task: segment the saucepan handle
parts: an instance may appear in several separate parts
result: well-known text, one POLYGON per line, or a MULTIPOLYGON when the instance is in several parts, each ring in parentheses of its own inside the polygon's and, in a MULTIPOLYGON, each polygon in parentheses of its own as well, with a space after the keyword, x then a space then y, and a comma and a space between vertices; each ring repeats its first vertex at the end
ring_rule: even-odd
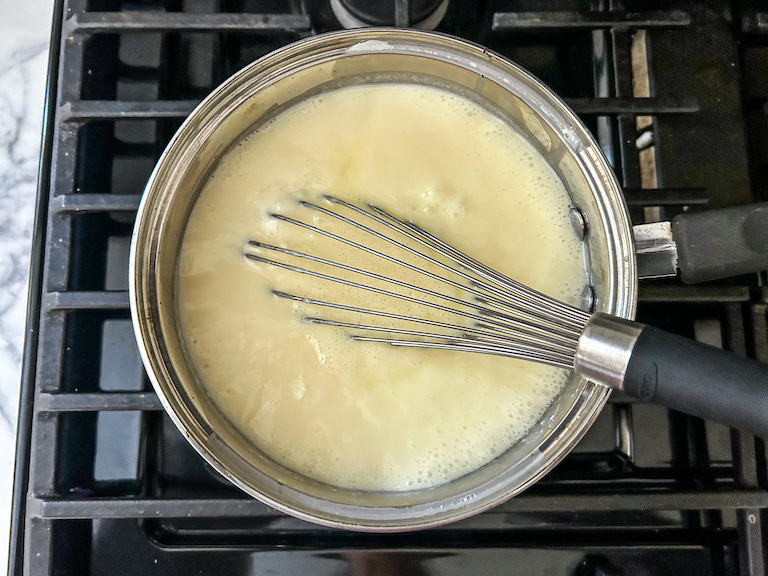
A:
POLYGON ((622 390, 628 395, 673 409, 748 431, 768 440, 768 365, 764 364, 649 326, 598 313, 592 317, 579 342, 575 362, 576 371, 586 378, 622 390))
POLYGON ((682 280, 688 284, 754 272, 768 269, 768 203, 758 203, 732 208, 680 214, 672 220, 672 228, 678 254, 678 265, 682 280))
POLYGON ((679 270, 681 279, 687 283, 694 283, 759 271, 768 269, 768 202, 730 208, 680 214, 670 222, 656 222, 633 226, 637 254, 638 272, 640 278, 652 278, 676 276, 679 270))

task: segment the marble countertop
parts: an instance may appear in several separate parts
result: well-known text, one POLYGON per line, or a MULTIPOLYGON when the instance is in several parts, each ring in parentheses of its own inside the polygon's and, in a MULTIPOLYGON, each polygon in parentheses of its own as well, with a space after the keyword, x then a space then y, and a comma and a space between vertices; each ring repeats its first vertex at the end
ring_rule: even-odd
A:
POLYGON ((0 1, 0 565, 4 571, 7 563, 15 437, 26 304, 26 291, 39 155, 50 28, 53 0, 26 0, 22 2, 0 1))

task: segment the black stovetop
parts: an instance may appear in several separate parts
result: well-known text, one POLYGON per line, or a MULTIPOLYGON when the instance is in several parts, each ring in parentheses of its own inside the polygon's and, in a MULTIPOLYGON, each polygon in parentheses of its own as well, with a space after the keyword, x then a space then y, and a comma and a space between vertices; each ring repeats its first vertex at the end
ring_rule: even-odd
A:
MULTIPOLYGON (((10 573, 38 575, 167 574, 446 574, 766 575, 768 472, 766 443, 743 433, 657 407, 614 397, 582 443, 557 469, 525 494, 479 516, 439 529, 403 535, 370 535, 330 530, 295 520, 249 498, 223 480, 189 447, 163 411, 142 370, 129 320, 127 289, 127 249, 134 216, 145 181, 171 135, 196 103, 225 78, 263 54, 302 37, 340 27, 326 0, 59 0, 54 20, 47 116, 34 241, 32 276, 22 390, 10 573)), ((451 1, 438 30, 474 40, 521 63, 565 98, 593 130, 624 184, 635 223, 697 210, 768 199, 768 5, 634 1, 451 1)), ((643 321, 768 362, 768 281, 763 273, 691 287, 672 280, 641 283, 638 317, 643 321)), ((397 0, 401 24, 407 2, 397 0)))

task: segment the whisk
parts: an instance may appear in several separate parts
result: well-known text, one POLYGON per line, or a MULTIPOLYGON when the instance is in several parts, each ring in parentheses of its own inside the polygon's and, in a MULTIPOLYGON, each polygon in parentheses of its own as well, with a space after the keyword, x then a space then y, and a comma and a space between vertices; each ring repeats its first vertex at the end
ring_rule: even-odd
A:
POLYGON ((306 318, 306 322, 345 328, 354 341, 375 342, 394 346, 448 350, 492 355, 527 360, 574 371, 587 380, 621 391, 628 395, 740 428, 768 437, 768 366, 646 325, 598 312, 588 312, 548 296, 494 270, 409 221, 403 220, 372 204, 362 206, 326 194, 324 205, 301 200, 300 206, 377 239, 375 243, 393 249, 389 253, 317 225, 274 212, 270 217, 369 255, 458 291, 458 296, 335 260, 250 239, 243 254, 247 259, 382 296, 400 299, 416 306, 435 309, 457 318, 457 323, 316 299, 275 289, 273 295, 320 308, 339 310, 373 318, 371 323, 348 322, 316 316, 306 318), (306 267, 305 261, 319 266, 320 270, 306 267), (265 255, 280 254, 280 261, 265 255))

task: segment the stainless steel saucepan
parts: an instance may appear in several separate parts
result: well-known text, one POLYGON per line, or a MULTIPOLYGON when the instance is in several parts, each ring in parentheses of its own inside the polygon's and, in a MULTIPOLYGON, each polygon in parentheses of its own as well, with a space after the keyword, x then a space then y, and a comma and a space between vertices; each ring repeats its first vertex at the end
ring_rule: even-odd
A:
POLYGON ((768 207, 758 205, 721 212, 686 214, 671 222, 642 226, 633 231, 619 184, 601 150, 576 116, 546 86, 511 62, 475 44, 442 35, 411 30, 369 29, 326 34, 299 42, 272 53, 235 74, 200 104, 174 136, 153 172, 141 202, 133 234, 130 265, 130 297, 133 322, 144 365, 167 412, 195 449, 219 472, 249 494, 282 511, 304 519, 334 527, 385 532, 432 527, 473 515, 518 494, 547 473, 575 446, 597 416, 609 396, 609 389, 571 374, 561 394, 527 435, 496 459, 469 474, 437 487, 403 492, 369 492, 328 486, 281 466, 248 441, 223 415, 199 384, 186 357, 176 315, 176 263, 185 223, 207 176, 226 150, 260 123, 286 107, 323 91, 361 83, 404 82, 442 87, 472 99, 516 125, 538 149, 561 178, 571 198, 573 226, 582 238, 589 276, 584 305, 628 319, 634 316, 637 294, 638 264, 651 275, 675 274, 678 265, 684 280, 698 280, 768 268, 768 207))

